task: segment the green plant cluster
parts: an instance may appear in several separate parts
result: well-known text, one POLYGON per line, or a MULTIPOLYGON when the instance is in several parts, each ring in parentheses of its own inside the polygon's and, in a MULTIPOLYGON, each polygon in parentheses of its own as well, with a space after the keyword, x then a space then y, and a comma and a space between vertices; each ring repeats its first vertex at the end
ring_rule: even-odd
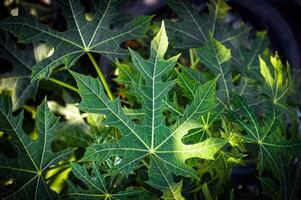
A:
POLYGON ((270 51, 266 33, 262 32, 250 35, 251 28, 242 23, 235 27, 226 20, 231 7, 221 0, 212 0, 208 7, 208 12, 200 12, 193 4, 183 0, 166 0, 169 6, 178 16, 160 21, 153 20, 153 16, 139 16, 124 24, 121 19, 125 17, 117 11, 119 0, 106 0, 94 1, 88 14, 79 0, 67 0, 59 3, 67 23, 67 30, 59 32, 42 23, 36 18, 20 9, 19 16, 6 18, 0 22, 0 56, 13 65, 12 70, 0 75, 0 185, 1 199, 164 199, 168 200, 195 199, 295 199, 298 195, 300 175, 300 142, 297 112, 298 102, 294 97, 297 85, 289 64, 281 61, 277 53, 270 51), (233 182, 235 171, 249 169, 254 182, 250 187, 242 189, 233 182), (110 60, 110 68, 114 70, 116 87, 112 87, 103 73, 98 61, 99 55, 110 60), (82 63, 82 59, 89 59, 96 73, 90 71, 82 63), (141 44, 136 48, 121 48, 126 41, 141 44))

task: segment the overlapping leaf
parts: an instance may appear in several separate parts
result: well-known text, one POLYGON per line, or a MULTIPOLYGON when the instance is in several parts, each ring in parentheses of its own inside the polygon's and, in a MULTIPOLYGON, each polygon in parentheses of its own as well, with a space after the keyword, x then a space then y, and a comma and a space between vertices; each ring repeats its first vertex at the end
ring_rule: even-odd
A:
POLYGON ((220 98, 225 101, 230 102, 230 88, 232 83, 232 79, 230 69, 230 64, 229 60, 231 59, 231 50, 227 48, 222 44, 218 41, 216 40, 212 37, 210 37, 204 46, 198 49, 198 53, 201 60, 202 60, 206 67, 213 71, 216 75, 220 74, 220 80, 219 84, 220 88, 220 98))
POLYGON ((65 195, 69 198, 82 200, 83 199, 123 199, 142 199, 149 198, 148 194, 145 190, 141 189, 137 189, 129 188, 127 190, 114 193, 110 193, 107 188, 108 188, 108 184, 98 168, 94 163, 92 167, 93 169, 90 176, 86 168, 87 167, 74 163, 71 164, 73 174, 80 180, 84 182, 84 183, 89 189, 85 189, 81 187, 76 185, 70 181, 67 182, 68 186, 68 193, 65 195))
POLYGON ((177 71, 177 76, 178 76, 177 80, 177 84, 183 89, 183 95, 187 97, 190 101, 191 100, 194 98, 196 90, 197 90, 198 86, 204 82, 205 82, 206 79, 204 75, 199 71, 188 67, 182 66, 181 67, 181 72, 177 71))
POLYGON ((153 187, 164 192, 162 198, 168 200, 184 200, 184 198, 181 193, 183 184, 182 185, 182 181, 177 183, 174 182, 172 173, 168 171, 168 166, 157 158, 156 157, 152 157, 150 161, 149 172, 149 176, 153 178, 146 182, 153 187))
POLYGON ((22 128, 23 118, 23 112, 15 117, 12 113, 12 106, 10 100, 6 97, 0 97, 0 130, 9 136, 10 140, 14 147, 14 151, 17 153, 17 157, 9 158, 2 154, 0 156, 0 171, 1 179, 6 180, 12 179, 12 184, 8 185, 5 193, 1 195, 1 199, 54 199, 54 192, 48 188, 44 177, 45 173, 49 166, 55 164, 59 161, 65 159, 70 152, 69 150, 55 153, 51 149, 51 144, 53 136, 53 132, 58 120, 50 111, 47 106, 47 102, 46 98, 38 108, 36 122, 39 134, 38 139, 32 141, 22 128))
POLYGON ((172 36, 174 48, 199 48, 198 53, 201 63, 207 67, 216 75, 221 75, 219 82, 220 91, 218 95, 219 99, 225 103, 230 103, 231 93, 235 92, 240 95, 248 97, 253 104, 257 104, 260 100, 256 99, 257 95, 257 91, 254 85, 255 81, 254 78, 258 78, 258 73, 259 65, 257 57, 267 46, 266 38, 264 33, 257 34, 255 38, 249 36, 249 27, 242 23, 236 28, 232 27, 230 23, 227 23, 225 18, 230 8, 223 0, 212 0, 208 6, 209 14, 205 13, 201 14, 197 7, 188 1, 184 1, 168 0, 168 4, 177 13, 177 19, 168 23, 168 30, 172 36))
POLYGON ((188 1, 182 0, 168 0, 167 2, 170 7, 174 10, 179 18, 177 22, 167 22, 167 31, 171 34, 172 42, 173 46, 177 48, 190 48, 199 47, 205 43, 208 39, 210 35, 216 32, 223 37, 217 37, 221 40, 227 38, 233 38, 238 33, 233 33, 233 28, 231 32, 231 30, 224 27, 225 22, 222 20, 227 13, 230 8, 223 0, 213 0, 209 6, 209 15, 207 14, 200 15, 198 10, 188 1), (217 32, 216 29, 220 29, 217 32))
POLYGON ((132 63, 124 63, 116 62, 116 74, 118 75, 115 79, 115 81, 119 84, 123 85, 125 87, 118 88, 119 92, 122 97, 126 97, 129 102, 133 104, 136 103, 140 103, 141 99, 138 97, 140 96, 135 93, 135 88, 139 87, 142 83, 143 80, 142 77, 132 65, 132 63))
POLYGON ((255 84, 258 79, 258 74, 257 77, 253 75, 259 72, 259 63, 257 59, 258 54, 262 52, 264 48, 262 47, 264 42, 265 38, 262 34, 258 34, 258 36, 256 39, 249 41, 250 48, 245 48, 243 44, 235 48, 231 45, 226 46, 222 43, 212 37, 209 37, 206 43, 201 47, 196 50, 201 60, 201 63, 205 65, 215 76, 220 75, 219 84, 219 91, 218 96, 220 100, 226 103, 229 103, 233 94, 237 94, 248 98, 254 104, 259 100, 254 98, 259 94, 258 88, 256 88, 255 84))
MULTIPOLYGON (((106 115, 107 119, 106 123, 119 129, 122 134, 122 138, 116 142, 112 143, 97 144, 89 147, 83 159, 87 161, 98 161, 102 162, 113 156, 120 156, 123 160, 117 165, 110 169, 111 173, 119 172, 128 173, 132 173, 142 159, 156 159, 156 166, 165 166, 166 169, 157 168, 163 171, 168 171, 177 175, 190 176, 195 176, 195 171, 184 163, 186 160, 193 157, 204 159, 214 159, 215 154, 225 143, 224 139, 214 138, 209 138, 199 143, 186 145, 182 141, 183 136, 187 134, 189 130, 200 127, 199 121, 202 115, 207 115, 210 111, 216 107, 215 94, 216 79, 199 86, 196 92, 195 97, 191 104, 187 106, 182 116, 173 126, 169 127, 165 125, 163 111, 163 100, 175 82, 173 81, 163 81, 162 77, 175 67, 178 56, 165 60, 164 55, 168 46, 168 41, 163 23, 159 32, 152 42, 150 56, 148 60, 143 59, 139 54, 131 50, 130 51, 135 68, 142 74, 144 80, 142 85, 135 90, 143 98, 142 108, 145 114, 142 123, 138 125, 125 115, 118 99, 111 102, 106 96, 99 80, 72 72, 77 82, 82 100, 80 107, 84 112, 98 113, 102 113, 106 115)), ((150 182, 159 177, 152 176, 154 167, 149 174, 150 182)), ((157 188, 161 187, 165 189, 166 185, 157 185, 157 188)), ((161 174, 157 169, 155 174, 161 174)))
POLYGON ((119 0, 105 0, 99 1, 97 5, 95 5, 96 10, 94 16, 91 20, 86 18, 83 6, 79 0, 68 0, 66 1, 60 1, 61 8, 63 11, 68 24, 68 29, 64 32, 55 31, 39 22, 32 16, 21 16, 8 18, 0 22, 0 28, 7 30, 17 36, 21 42, 25 43, 45 41, 54 48, 54 52, 52 56, 35 65, 33 69, 32 77, 34 80, 42 78, 46 78, 50 76, 52 70, 56 67, 63 65, 69 68, 86 52, 92 52, 99 53, 111 59, 125 56, 128 53, 120 47, 121 43, 130 39, 135 39, 143 36, 148 28, 151 18, 143 16, 134 19, 123 27, 117 30, 112 30, 111 26, 114 18, 119 14, 116 10, 119 0))
POLYGON ((251 37, 247 34, 234 40, 229 41, 229 45, 231 46, 231 64, 232 78, 232 82, 239 80, 239 85, 236 84, 235 91, 237 95, 243 96, 247 99, 249 103, 254 105, 261 103, 262 99, 257 98, 260 92, 258 89, 258 80, 260 80, 259 73, 260 69, 259 65, 258 55, 261 55, 265 53, 268 47, 267 33, 263 32, 257 32, 255 37, 251 37))
POLYGON ((268 197, 272 197, 275 199, 294 199, 295 194, 296 194, 300 187, 300 164, 299 162, 292 165, 292 163, 288 156, 286 159, 285 157, 282 157, 278 160, 280 161, 279 166, 281 166, 280 171, 281 169, 281 175, 283 176, 279 177, 279 181, 275 181, 269 177, 261 177, 260 179, 262 186, 263 190, 263 194, 264 194, 268 197))
POLYGON ((245 142, 254 144, 258 146, 258 170, 261 175, 265 169, 270 169, 276 177, 281 178, 281 156, 285 156, 294 155, 290 153, 300 147, 300 142, 296 141, 287 141, 277 130, 277 122, 278 120, 276 114, 275 107, 272 106, 267 109, 267 113, 265 114, 263 123, 261 125, 258 119, 251 110, 245 101, 240 97, 236 97, 233 103, 234 107, 230 114, 231 118, 237 122, 244 130, 248 134, 241 136, 245 142))
MULTIPOLYGON (((35 96, 38 86, 38 81, 30 81, 31 79, 32 68, 35 63, 34 54, 33 56, 32 50, 27 48, 23 51, 18 48, 15 43, 8 34, 0 33, 0 57, 6 60, 11 62, 13 66, 12 70, 4 74, 0 74, 0 91, 10 91, 11 93, 13 105, 13 110, 15 110, 24 104, 29 98, 33 98, 35 96)), ((2 64, 1 67, 4 68, 9 67, 2 64)))

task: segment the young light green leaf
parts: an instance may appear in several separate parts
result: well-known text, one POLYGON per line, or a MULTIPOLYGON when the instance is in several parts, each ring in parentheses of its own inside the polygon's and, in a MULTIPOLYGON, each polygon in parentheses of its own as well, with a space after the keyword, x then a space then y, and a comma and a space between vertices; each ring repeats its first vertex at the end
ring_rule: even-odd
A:
POLYGON ((265 83, 263 84, 267 87, 263 87, 261 92, 269 96, 271 102, 278 107, 283 108, 286 110, 289 110, 289 106, 285 105, 286 98, 291 90, 293 89, 293 81, 291 77, 290 71, 290 67, 288 64, 284 65, 280 59, 278 54, 277 52, 274 56, 270 56, 270 61, 265 61, 263 58, 259 57, 260 65, 260 71, 265 83), (272 74, 270 69, 272 69, 274 73, 272 74))
POLYGON ((52 114, 47 106, 47 100, 45 99, 42 104, 38 107, 36 121, 38 132, 38 139, 32 141, 22 128, 23 117, 23 113, 16 116, 12 115, 12 110, 11 102, 8 97, 0 96, 0 130, 12 138, 9 142, 13 143, 15 152, 17 153, 17 157, 13 158, 9 158, 2 154, 0 156, 0 174, 2 179, 12 179, 13 183, 7 192, 1 195, 1 199, 54 199, 54 193, 47 185, 44 175, 49 166, 55 164, 69 156, 70 150, 54 153, 51 149, 51 145, 53 137, 53 131, 59 119, 52 114))
MULTIPOLYGON (((154 40, 152 41, 150 57, 147 61, 137 53, 131 50, 130 51, 135 68, 142 74, 145 83, 136 89, 143 101, 142 108, 145 114, 141 124, 137 124, 125 115, 118 99, 111 101, 106 96, 99 80, 73 72, 72 73, 77 83, 82 100, 80 105, 80 109, 86 112, 105 114, 107 118, 106 123, 111 126, 118 128, 122 134, 121 140, 112 143, 96 144, 88 148, 83 159, 85 161, 95 161, 102 162, 113 156, 120 156, 123 160, 117 165, 110 169, 111 173, 121 172, 126 173, 132 173, 142 159, 149 157, 158 160, 164 164, 171 173, 188 177, 196 175, 194 170, 184 163, 186 160, 193 157, 204 159, 213 159, 216 152, 226 143, 223 139, 215 138, 209 138, 199 143, 186 145, 182 142, 182 138, 187 134, 189 130, 201 127, 199 121, 201 117, 209 112, 216 107, 215 88, 217 79, 212 80, 203 85, 199 86, 196 92, 195 97, 190 105, 186 106, 183 116, 172 126, 166 126, 164 116, 162 113, 164 104, 163 100, 175 82, 173 81, 163 81, 162 77, 173 69, 176 64, 178 56, 165 60, 164 55, 168 43, 164 28, 163 22, 161 28, 154 40)), ((151 182, 156 177, 149 176, 151 182)))
POLYGON ((263 59, 259 56, 260 67, 260 71, 261 75, 262 75, 269 86, 269 87, 274 88, 275 83, 273 78, 272 77, 271 73, 267 65, 263 59))
POLYGON ((29 16, 25 17, 21 16, 8 18, 0 22, 0 28, 7 30, 19 38, 20 42, 27 43, 44 41, 55 48, 53 55, 34 66, 32 76, 33 80, 49 77, 53 69, 61 65, 63 65, 68 68, 72 67, 79 58, 86 52, 92 52, 99 53, 113 60, 127 55, 127 52, 120 47, 121 43, 127 40, 144 36, 145 33, 151 21, 151 17, 142 16, 134 19, 124 26, 116 31, 111 28, 114 18, 119 14, 116 9, 119 3, 119 0, 103 0, 94 5, 96 10, 94 16, 91 20, 86 19, 84 9, 79 0, 66 0, 59 3, 64 13, 68 26, 67 31, 62 32, 55 31, 37 21, 33 16, 29 16))

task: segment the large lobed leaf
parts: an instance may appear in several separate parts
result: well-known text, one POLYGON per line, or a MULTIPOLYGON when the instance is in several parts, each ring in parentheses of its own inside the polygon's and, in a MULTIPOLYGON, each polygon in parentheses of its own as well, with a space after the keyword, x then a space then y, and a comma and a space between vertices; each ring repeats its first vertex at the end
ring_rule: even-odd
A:
POLYGON ((189 158, 213 159, 216 152, 226 143, 223 139, 215 138, 209 138, 199 143, 186 145, 182 142, 182 138, 192 129, 199 128, 201 116, 207 116, 209 111, 213 111, 216 106, 215 88, 217 79, 212 80, 203 85, 199 86, 196 92, 195 97, 191 104, 187 106, 181 118, 172 126, 166 126, 164 117, 162 113, 164 104, 163 100, 176 81, 163 81, 162 77, 174 68, 179 55, 165 60, 164 55, 168 46, 168 41, 163 22, 162 27, 151 43, 150 57, 147 61, 136 52, 130 50, 134 66, 142 75, 144 80, 142 85, 135 89, 142 99, 142 108, 144 112, 143 120, 140 125, 132 121, 124 112, 118 99, 112 101, 107 98, 99 80, 73 72, 72 73, 77 83, 82 100, 80 105, 80 109, 86 112, 95 113, 101 113, 106 115, 107 119, 106 123, 119 129, 122 134, 122 138, 116 142, 111 143, 97 144, 89 147, 86 152, 83 160, 103 162, 107 159, 113 156, 119 156, 123 159, 119 164, 110 169, 110 173, 131 173, 143 159, 150 158, 149 181, 150 184, 163 192, 166 197, 176 193, 175 199, 180 199, 179 183, 173 183, 172 173, 178 175, 189 177, 196 175, 194 170, 184 163, 189 158), (165 181, 155 181, 161 176, 165 181), (168 170, 170 175, 165 176, 168 170))
POLYGON ((0 101, 0 130, 6 134, 11 138, 8 142, 12 143, 17 156, 12 158, 8 157, 3 154, 0 155, 0 175, 3 180, 7 180, 12 179, 12 184, 9 184, 5 193, 1 195, 1 199, 54 199, 54 192, 47 186, 44 175, 49 166, 53 165, 66 158, 69 154, 70 150, 59 152, 52 152, 51 145, 53 137, 53 132, 58 120, 50 111, 47 105, 47 100, 45 99, 42 104, 38 107, 36 119, 37 128, 39 134, 37 139, 33 141, 29 137, 22 129, 23 117, 23 112, 15 117, 12 113, 12 108, 11 101, 6 97, 1 96, 0 101))
POLYGON ((34 66, 32 76, 33 80, 49 77, 53 69, 59 66, 63 65, 68 68, 73 66, 78 59, 86 52, 92 52, 99 53, 111 59, 123 57, 127 55, 127 52, 120 47, 121 43, 130 39, 135 39, 143 36, 148 28, 152 17, 142 16, 134 19, 123 27, 117 30, 112 30, 111 26, 115 17, 119 14, 116 9, 119 2, 118 0, 104 0, 98 1, 98 4, 93 6, 97 9, 96 10, 92 19, 87 19, 85 15, 84 8, 79 0, 69 0, 65 1, 60 1, 60 5, 68 24, 68 29, 64 32, 60 32, 53 30, 47 26, 43 25, 32 16, 21 16, 8 18, 0 22, 0 28, 4 29, 9 31, 19 38, 19 42, 26 43, 45 41, 55 49, 53 55, 34 66))

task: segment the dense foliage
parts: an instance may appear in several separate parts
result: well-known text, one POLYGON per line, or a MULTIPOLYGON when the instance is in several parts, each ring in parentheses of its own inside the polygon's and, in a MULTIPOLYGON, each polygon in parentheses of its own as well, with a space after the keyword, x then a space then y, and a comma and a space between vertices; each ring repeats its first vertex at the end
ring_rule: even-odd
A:
POLYGON ((59 3, 67 24, 66 31, 57 31, 42 23, 35 17, 20 8, 19 15, 0 20, 0 56, 12 64, 12 70, 0 75, 0 183, 1 199, 207 199, 293 199, 298 196, 300 173, 300 142, 297 111, 299 103, 296 98, 297 82, 289 64, 281 61, 277 53, 270 50, 265 31, 251 34, 251 28, 243 23, 233 26, 227 17, 231 9, 223 0, 212 0, 206 12, 200 12, 193 4, 183 0, 166 0, 176 17, 163 20, 152 20, 154 16, 142 16, 130 20, 118 11, 119 0, 108 0, 92 1, 89 10, 78 0, 67 0, 59 3), (108 59, 109 65, 115 76, 114 84, 110 84, 99 66, 99 57, 108 59), (94 66, 97 73, 86 67, 87 63, 94 66), (235 179, 247 179, 246 183, 235 179))

